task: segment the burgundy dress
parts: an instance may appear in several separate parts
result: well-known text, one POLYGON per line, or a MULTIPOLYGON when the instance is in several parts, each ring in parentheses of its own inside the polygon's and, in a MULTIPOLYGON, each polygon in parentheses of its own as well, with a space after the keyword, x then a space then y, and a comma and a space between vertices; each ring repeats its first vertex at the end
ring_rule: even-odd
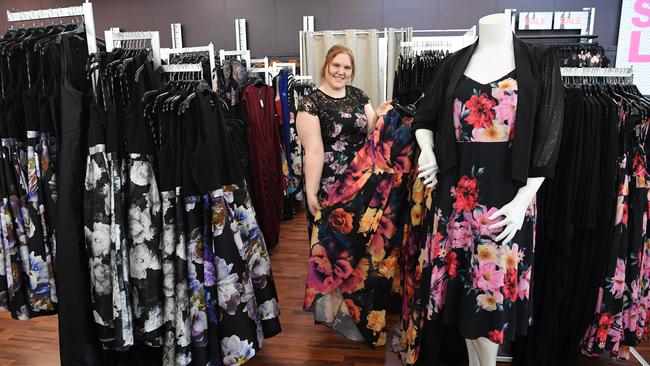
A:
POLYGON ((248 146, 250 161, 250 170, 253 182, 246 182, 252 186, 252 199, 260 226, 269 248, 274 248, 278 242, 283 207, 284 187, 284 178, 281 167, 280 135, 274 117, 275 113, 274 106, 274 92, 272 88, 265 85, 260 86, 250 85, 244 90, 243 101, 248 120, 248 146))

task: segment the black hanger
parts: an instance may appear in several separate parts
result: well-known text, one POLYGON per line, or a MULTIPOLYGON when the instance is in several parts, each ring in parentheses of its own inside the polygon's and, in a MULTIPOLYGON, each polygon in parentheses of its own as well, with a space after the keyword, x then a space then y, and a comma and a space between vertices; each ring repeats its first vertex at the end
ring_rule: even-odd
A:
POLYGON ((416 106, 419 101, 424 97, 424 93, 413 103, 409 104, 405 106, 400 105, 398 100, 394 99, 391 103, 393 107, 399 111, 400 113, 405 114, 408 116, 413 117, 416 115, 417 106, 416 106))

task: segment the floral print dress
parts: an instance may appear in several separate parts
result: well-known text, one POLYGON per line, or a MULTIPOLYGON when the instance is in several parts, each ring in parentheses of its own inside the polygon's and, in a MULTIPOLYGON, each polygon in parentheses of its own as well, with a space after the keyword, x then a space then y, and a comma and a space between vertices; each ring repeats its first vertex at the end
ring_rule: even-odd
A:
MULTIPOLYGON (((267 247, 241 173, 236 163, 241 153, 230 143, 235 134, 227 129, 220 106, 213 95, 195 94, 184 113, 154 104, 155 98, 150 98, 147 103, 128 103, 127 97, 101 99, 104 93, 100 93, 91 106, 84 197, 85 241, 88 254, 93 313, 100 346, 105 349, 130 352, 124 357, 132 357, 146 346, 159 349, 160 358, 152 359, 154 363, 167 366, 206 365, 242 365, 258 353, 265 340, 281 332, 278 300, 267 247), (126 145, 121 138, 125 129, 126 145), (125 120, 117 116, 132 116, 125 120)), ((152 89, 147 85, 130 85, 132 92, 152 89)), ((131 95, 130 102, 143 100, 141 94, 131 95)), ((108 79, 101 79, 98 90, 110 84, 108 79)), ((148 74, 141 73, 139 80, 144 83, 148 74)))
POLYGON ((525 335, 531 319, 530 283, 532 270, 536 211, 534 202, 529 206, 522 228, 510 242, 495 242, 501 230, 489 227, 500 219, 492 221, 488 218, 515 197, 519 187, 511 178, 511 142, 514 136, 517 101, 517 83, 512 73, 486 85, 465 76, 456 88, 453 112, 459 158, 458 165, 442 177, 437 192, 433 230, 427 238, 427 254, 430 265, 430 290, 426 312, 427 320, 440 320, 448 324, 458 324, 461 337, 469 339, 485 337, 498 344, 511 341, 518 335, 525 335))
POLYGON ((304 309, 315 313, 315 321, 329 326, 349 339, 363 341, 372 346, 383 346, 386 341, 386 312, 393 284, 399 283, 397 265, 401 231, 397 229, 402 205, 405 200, 406 190, 404 175, 408 175, 412 163, 413 139, 410 129, 410 118, 403 118, 394 109, 379 119, 370 139, 366 139, 367 121, 363 110, 368 98, 358 90, 348 87, 345 98, 357 98, 345 102, 350 109, 342 109, 343 103, 316 90, 299 109, 319 116, 325 151, 325 159, 319 195, 322 209, 314 218, 309 214, 310 253, 304 309))
POLYGON ((650 232, 648 228, 648 219, 650 215, 650 175, 647 169, 647 137, 650 126, 650 118, 644 113, 631 100, 621 99, 618 103, 618 153, 616 179, 617 191, 613 235, 611 236, 601 285, 599 289, 594 316, 582 339, 581 350, 583 354, 594 357, 627 358, 629 354, 624 346, 635 346, 649 337, 650 299, 650 232))

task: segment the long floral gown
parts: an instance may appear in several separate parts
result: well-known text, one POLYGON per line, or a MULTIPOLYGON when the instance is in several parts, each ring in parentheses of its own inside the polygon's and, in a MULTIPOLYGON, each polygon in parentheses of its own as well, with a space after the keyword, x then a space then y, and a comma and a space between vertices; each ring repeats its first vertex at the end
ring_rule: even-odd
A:
POLYGON ((401 232, 398 228, 401 209, 406 193, 404 176, 411 170, 413 143, 409 119, 392 110, 378 121, 370 139, 366 139, 367 121, 363 108, 369 99, 359 90, 348 86, 346 100, 331 98, 318 90, 304 98, 300 109, 319 116, 325 151, 325 166, 323 170, 319 195, 322 209, 315 218, 308 214, 310 235, 310 255, 304 309, 315 312, 315 321, 329 326, 349 339, 363 341, 372 346, 383 346, 386 341, 386 310, 394 282, 399 284, 397 264, 401 232))

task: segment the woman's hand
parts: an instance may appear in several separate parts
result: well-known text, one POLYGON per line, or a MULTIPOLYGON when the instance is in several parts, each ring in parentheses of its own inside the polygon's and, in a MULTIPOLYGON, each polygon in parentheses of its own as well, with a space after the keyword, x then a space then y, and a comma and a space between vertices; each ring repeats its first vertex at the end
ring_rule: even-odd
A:
POLYGON ((381 103, 375 111, 375 115, 379 117, 385 115, 388 111, 390 108, 392 101, 389 100, 382 103, 381 103))
POLYGON ((368 123, 367 131, 368 137, 372 136, 375 128, 376 123, 380 116, 385 115, 390 108, 391 104, 391 101, 384 101, 375 111, 371 104, 367 103, 364 107, 364 111, 366 115, 368 123))
POLYGON ((322 209, 318 201, 316 194, 306 194, 307 204, 309 210, 311 214, 315 217, 317 216, 317 212, 318 212, 322 209))

